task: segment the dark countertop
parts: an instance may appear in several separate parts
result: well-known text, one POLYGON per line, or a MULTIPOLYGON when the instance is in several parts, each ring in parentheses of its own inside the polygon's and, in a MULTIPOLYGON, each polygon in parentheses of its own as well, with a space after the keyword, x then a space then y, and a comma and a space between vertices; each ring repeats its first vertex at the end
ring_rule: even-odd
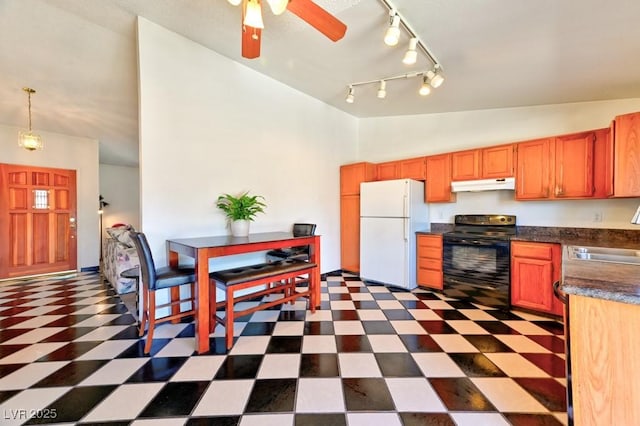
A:
MULTIPOLYGON (((607 247, 611 248, 640 249, 640 230, 583 228, 539 227, 517 226, 517 234, 511 241, 521 241, 555 243, 562 245, 563 258, 562 263, 562 279, 561 290, 567 294, 591 297, 632 304, 640 305, 640 265, 635 265, 570 259, 566 254, 568 246, 607 247)), ((423 233, 434 234, 441 234, 450 230, 453 225, 432 223, 431 230, 423 233)))

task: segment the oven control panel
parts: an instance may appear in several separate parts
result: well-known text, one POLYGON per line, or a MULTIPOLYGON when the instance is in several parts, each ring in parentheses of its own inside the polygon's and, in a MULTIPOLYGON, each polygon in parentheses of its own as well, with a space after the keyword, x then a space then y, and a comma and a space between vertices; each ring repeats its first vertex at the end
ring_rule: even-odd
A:
POLYGON ((515 226, 516 222, 516 216, 510 215, 472 215, 455 215, 455 225, 470 225, 511 226, 515 226))

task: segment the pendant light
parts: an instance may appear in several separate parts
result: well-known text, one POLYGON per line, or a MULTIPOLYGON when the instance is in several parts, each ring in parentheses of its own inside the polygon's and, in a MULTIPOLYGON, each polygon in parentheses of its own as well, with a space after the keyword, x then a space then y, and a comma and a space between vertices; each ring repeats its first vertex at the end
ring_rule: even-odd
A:
POLYGON ((28 131, 19 131, 19 140, 18 142, 19 146, 24 148, 30 151, 39 150, 43 150, 43 144, 42 139, 39 135, 32 133, 31 118, 31 94, 36 93, 34 89, 26 87, 25 86, 22 90, 26 92, 28 96, 28 131))
POLYGON ((246 26, 263 29, 264 27, 261 11, 261 7, 258 0, 248 0, 246 7, 245 17, 243 23, 246 26))

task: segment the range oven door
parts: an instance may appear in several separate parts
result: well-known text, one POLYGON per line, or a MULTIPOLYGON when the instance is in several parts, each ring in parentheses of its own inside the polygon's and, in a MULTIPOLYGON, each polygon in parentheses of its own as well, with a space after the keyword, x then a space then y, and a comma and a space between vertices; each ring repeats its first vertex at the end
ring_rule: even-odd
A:
POLYGON ((501 240, 482 238, 449 236, 445 235, 443 239, 443 259, 444 293, 449 296, 470 301, 488 306, 506 309, 510 308, 510 242, 506 240, 501 240))

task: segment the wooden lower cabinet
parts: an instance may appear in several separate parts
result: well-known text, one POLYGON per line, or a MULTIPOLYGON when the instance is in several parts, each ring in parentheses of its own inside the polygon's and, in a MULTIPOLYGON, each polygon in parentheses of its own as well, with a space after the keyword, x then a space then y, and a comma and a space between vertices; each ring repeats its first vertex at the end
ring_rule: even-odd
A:
POLYGON ((443 288, 443 272, 442 265, 443 241, 441 235, 426 235, 418 234, 417 239, 417 285, 442 290, 443 288))
POLYGON ((561 244, 527 242, 520 242, 514 241, 511 245, 511 304, 516 307, 524 308, 555 315, 562 316, 564 308, 561 302, 555 298, 553 291, 553 283, 561 279, 561 244))
POLYGON ((571 362, 571 385, 573 405, 573 419, 575 425, 593 426, 606 425, 640 425, 640 387, 637 379, 640 375, 640 333, 638 333, 638 318, 640 318, 640 306, 583 296, 569 295, 569 354, 571 362))
POLYGON ((340 237, 341 243, 341 269, 347 271, 357 273, 359 272, 360 262, 360 195, 347 195, 341 197, 340 201, 341 219, 341 233, 340 237))

